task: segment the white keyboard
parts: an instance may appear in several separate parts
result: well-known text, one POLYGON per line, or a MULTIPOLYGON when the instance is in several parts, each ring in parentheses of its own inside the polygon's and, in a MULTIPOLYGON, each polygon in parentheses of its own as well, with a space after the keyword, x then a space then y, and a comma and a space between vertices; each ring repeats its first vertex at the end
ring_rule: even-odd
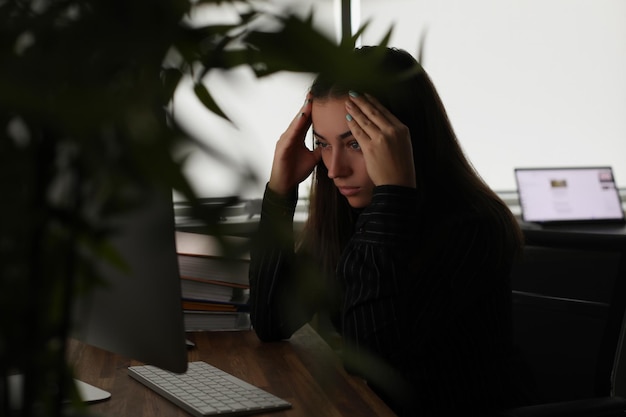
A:
POLYGON ((189 363, 187 372, 183 374, 172 373, 150 365, 132 366, 128 368, 129 375, 193 415, 199 417, 218 415, 240 415, 271 411, 290 408, 290 403, 215 367, 204 362, 198 361, 189 363))

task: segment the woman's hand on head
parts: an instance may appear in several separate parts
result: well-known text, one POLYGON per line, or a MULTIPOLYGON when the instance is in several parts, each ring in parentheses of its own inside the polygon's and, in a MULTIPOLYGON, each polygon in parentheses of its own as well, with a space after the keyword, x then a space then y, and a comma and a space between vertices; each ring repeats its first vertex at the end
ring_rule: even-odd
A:
POLYGON ((269 188, 276 193, 286 195, 292 191, 311 174, 313 170, 321 158, 320 148, 312 151, 305 145, 306 134, 311 125, 311 116, 312 100, 308 94, 305 103, 298 114, 292 121, 287 129, 281 136, 276 145, 269 183, 269 188))
POLYGON ((358 94, 350 91, 349 99, 346 103, 348 125, 352 133, 362 150, 369 176, 375 185, 398 185, 416 188, 415 169, 410 133, 409 129, 376 99, 368 94, 358 94))

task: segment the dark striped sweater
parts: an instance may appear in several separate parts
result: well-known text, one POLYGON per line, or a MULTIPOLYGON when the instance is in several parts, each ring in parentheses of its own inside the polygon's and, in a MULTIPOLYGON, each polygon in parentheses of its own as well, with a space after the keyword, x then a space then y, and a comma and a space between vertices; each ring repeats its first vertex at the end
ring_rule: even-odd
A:
POLYGON ((468 414, 485 415, 486 412, 519 404, 511 339, 511 304, 509 274, 513 258, 496 259, 498 240, 498 222, 463 207, 444 207, 438 212, 426 210, 415 190, 396 186, 376 186, 371 203, 358 216, 352 237, 342 253, 335 276, 328 282, 315 273, 316 260, 294 252, 293 224, 296 196, 283 199, 266 189, 258 233, 253 240, 250 270, 252 324, 259 337, 266 341, 286 339, 321 309, 329 311, 344 342, 343 354, 347 369, 361 375, 399 415, 443 415, 455 410, 468 414), (338 297, 331 289, 338 288, 338 297))

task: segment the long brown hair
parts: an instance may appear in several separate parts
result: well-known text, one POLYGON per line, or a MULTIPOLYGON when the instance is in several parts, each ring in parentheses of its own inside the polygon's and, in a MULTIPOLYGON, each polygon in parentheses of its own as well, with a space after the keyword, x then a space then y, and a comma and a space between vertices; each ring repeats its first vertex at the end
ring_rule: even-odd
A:
MULTIPOLYGON (((355 49, 355 57, 370 57, 373 53, 381 56, 379 77, 366 83, 335 79, 331 74, 320 74, 313 83, 310 90, 313 100, 346 97, 350 89, 372 94, 410 129, 416 175, 417 188, 431 214, 442 213, 442 209, 463 205, 477 212, 493 218, 499 225, 500 235, 493 238, 501 241, 496 247, 502 251, 501 256, 519 253, 522 243, 522 234, 514 217, 503 201, 490 189, 476 172, 464 153, 458 142, 444 107, 429 77, 417 61, 408 53, 398 49, 372 46, 355 49)), ((310 200, 309 216, 301 237, 300 248, 309 251, 319 260, 324 271, 329 274, 333 273, 341 253, 351 235, 356 214, 328 177, 326 167, 320 161, 314 174, 310 200)))

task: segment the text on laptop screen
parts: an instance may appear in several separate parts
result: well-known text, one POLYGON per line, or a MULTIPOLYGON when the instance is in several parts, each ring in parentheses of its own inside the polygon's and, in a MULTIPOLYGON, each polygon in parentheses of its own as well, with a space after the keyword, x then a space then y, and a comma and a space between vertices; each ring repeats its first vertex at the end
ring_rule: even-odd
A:
POLYGON ((518 168, 515 172, 523 220, 533 222, 584 221, 599 221, 622 220, 624 216, 619 195, 610 166, 599 168, 574 168, 542 169, 518 168))

